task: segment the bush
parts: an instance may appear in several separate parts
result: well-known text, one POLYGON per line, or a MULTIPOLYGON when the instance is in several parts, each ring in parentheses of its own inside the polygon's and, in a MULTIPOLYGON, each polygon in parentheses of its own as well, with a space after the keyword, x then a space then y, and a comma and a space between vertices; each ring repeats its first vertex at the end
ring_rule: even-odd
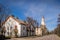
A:
POLYGON ((5 39, 11 39, 11 36, 6 36, 5 39))

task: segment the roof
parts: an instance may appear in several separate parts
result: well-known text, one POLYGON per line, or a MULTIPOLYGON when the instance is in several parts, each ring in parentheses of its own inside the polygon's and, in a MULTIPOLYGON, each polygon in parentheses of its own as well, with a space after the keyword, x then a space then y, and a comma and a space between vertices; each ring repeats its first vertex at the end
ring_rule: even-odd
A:
POLYGON ((12 16, 8 16, 4 22, 2 22, 2 25, 6 23, 5 22, 10 18, 13 18, 15 20, 19 23, 25 25, 27 24, 23 21, 16 18, 12 16))

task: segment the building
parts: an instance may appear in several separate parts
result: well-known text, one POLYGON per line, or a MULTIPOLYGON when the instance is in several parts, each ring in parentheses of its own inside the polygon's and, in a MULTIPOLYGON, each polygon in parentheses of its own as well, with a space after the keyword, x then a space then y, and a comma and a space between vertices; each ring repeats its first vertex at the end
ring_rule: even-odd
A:
POLYGON ((34 26, 27 24, 27 36, 34 36, 35 34, 35 30, 34 26))
POLYGON ((46 34, 48 31, 46 27, 44 16, 42 18, 40 27, 36 27, 35 29, 35 33, 37 36, 41 36, 46 35, 46 34))
POLYGON ((2 24, 2 28, 3 32, 2 30, 3 35, 8 36, 14 37, 18 36, 19 37, 23 36, 27 36, 26 26, 26 22, 25 24, 22 20, 19 20, 16 18, 12 16, 9 16, 2 24))
POLYGON ((42 36, 42 31, 40 27, 36 27, 35 31, 35 35, 38 36, 42 36))
POLYGON ((46 35, 46 34, 48 31, 46 27, 44 16, 43 15, 40 27, 42 31, 42 35, 46 35))

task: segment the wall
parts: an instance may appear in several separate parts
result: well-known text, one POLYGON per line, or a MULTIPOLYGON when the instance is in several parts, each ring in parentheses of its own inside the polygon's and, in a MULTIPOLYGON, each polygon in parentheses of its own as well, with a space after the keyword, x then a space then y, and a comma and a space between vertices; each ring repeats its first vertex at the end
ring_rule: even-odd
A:
POLYGON ((36 28, 35 30, 35 34, 38 36, 42 36, 42 32, 41 28, 36 28))
POLYGON ((21 25, 21 36, 27 36, 27 32, 26 27, 25 25, 21 25))
POLYGON ((8 26, 9 28, 9 32, 13 31, 12 32, 12 36, 14 36, 14 31, 13 30, 16 25, 18 30, 18 31, 17 35, 18 33, 18 36, 21 36, 21 24, 20 24, 15 20, 13 18, 9 18, 5 24, 3 26, 7 27, 6 28, 6 31, 5 36, 9 36, 7 32, 8 32, 8 26), (11 27, 12 27, 12 28, 11 29, 11 27))

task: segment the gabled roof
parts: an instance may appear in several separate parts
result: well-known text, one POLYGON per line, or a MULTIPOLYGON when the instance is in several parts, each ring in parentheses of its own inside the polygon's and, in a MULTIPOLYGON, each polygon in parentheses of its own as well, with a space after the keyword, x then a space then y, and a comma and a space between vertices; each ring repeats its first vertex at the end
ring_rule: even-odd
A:
POLYGON ((25 25, 27 24, 23 21, 16 18, 12 16, 8 16, 10 17, 7 17, 5 21, 1 23, 3 24, 1 25, 5 24, 5 23, 9 18, 13 18, 15 20, 19 23, 25 25))

